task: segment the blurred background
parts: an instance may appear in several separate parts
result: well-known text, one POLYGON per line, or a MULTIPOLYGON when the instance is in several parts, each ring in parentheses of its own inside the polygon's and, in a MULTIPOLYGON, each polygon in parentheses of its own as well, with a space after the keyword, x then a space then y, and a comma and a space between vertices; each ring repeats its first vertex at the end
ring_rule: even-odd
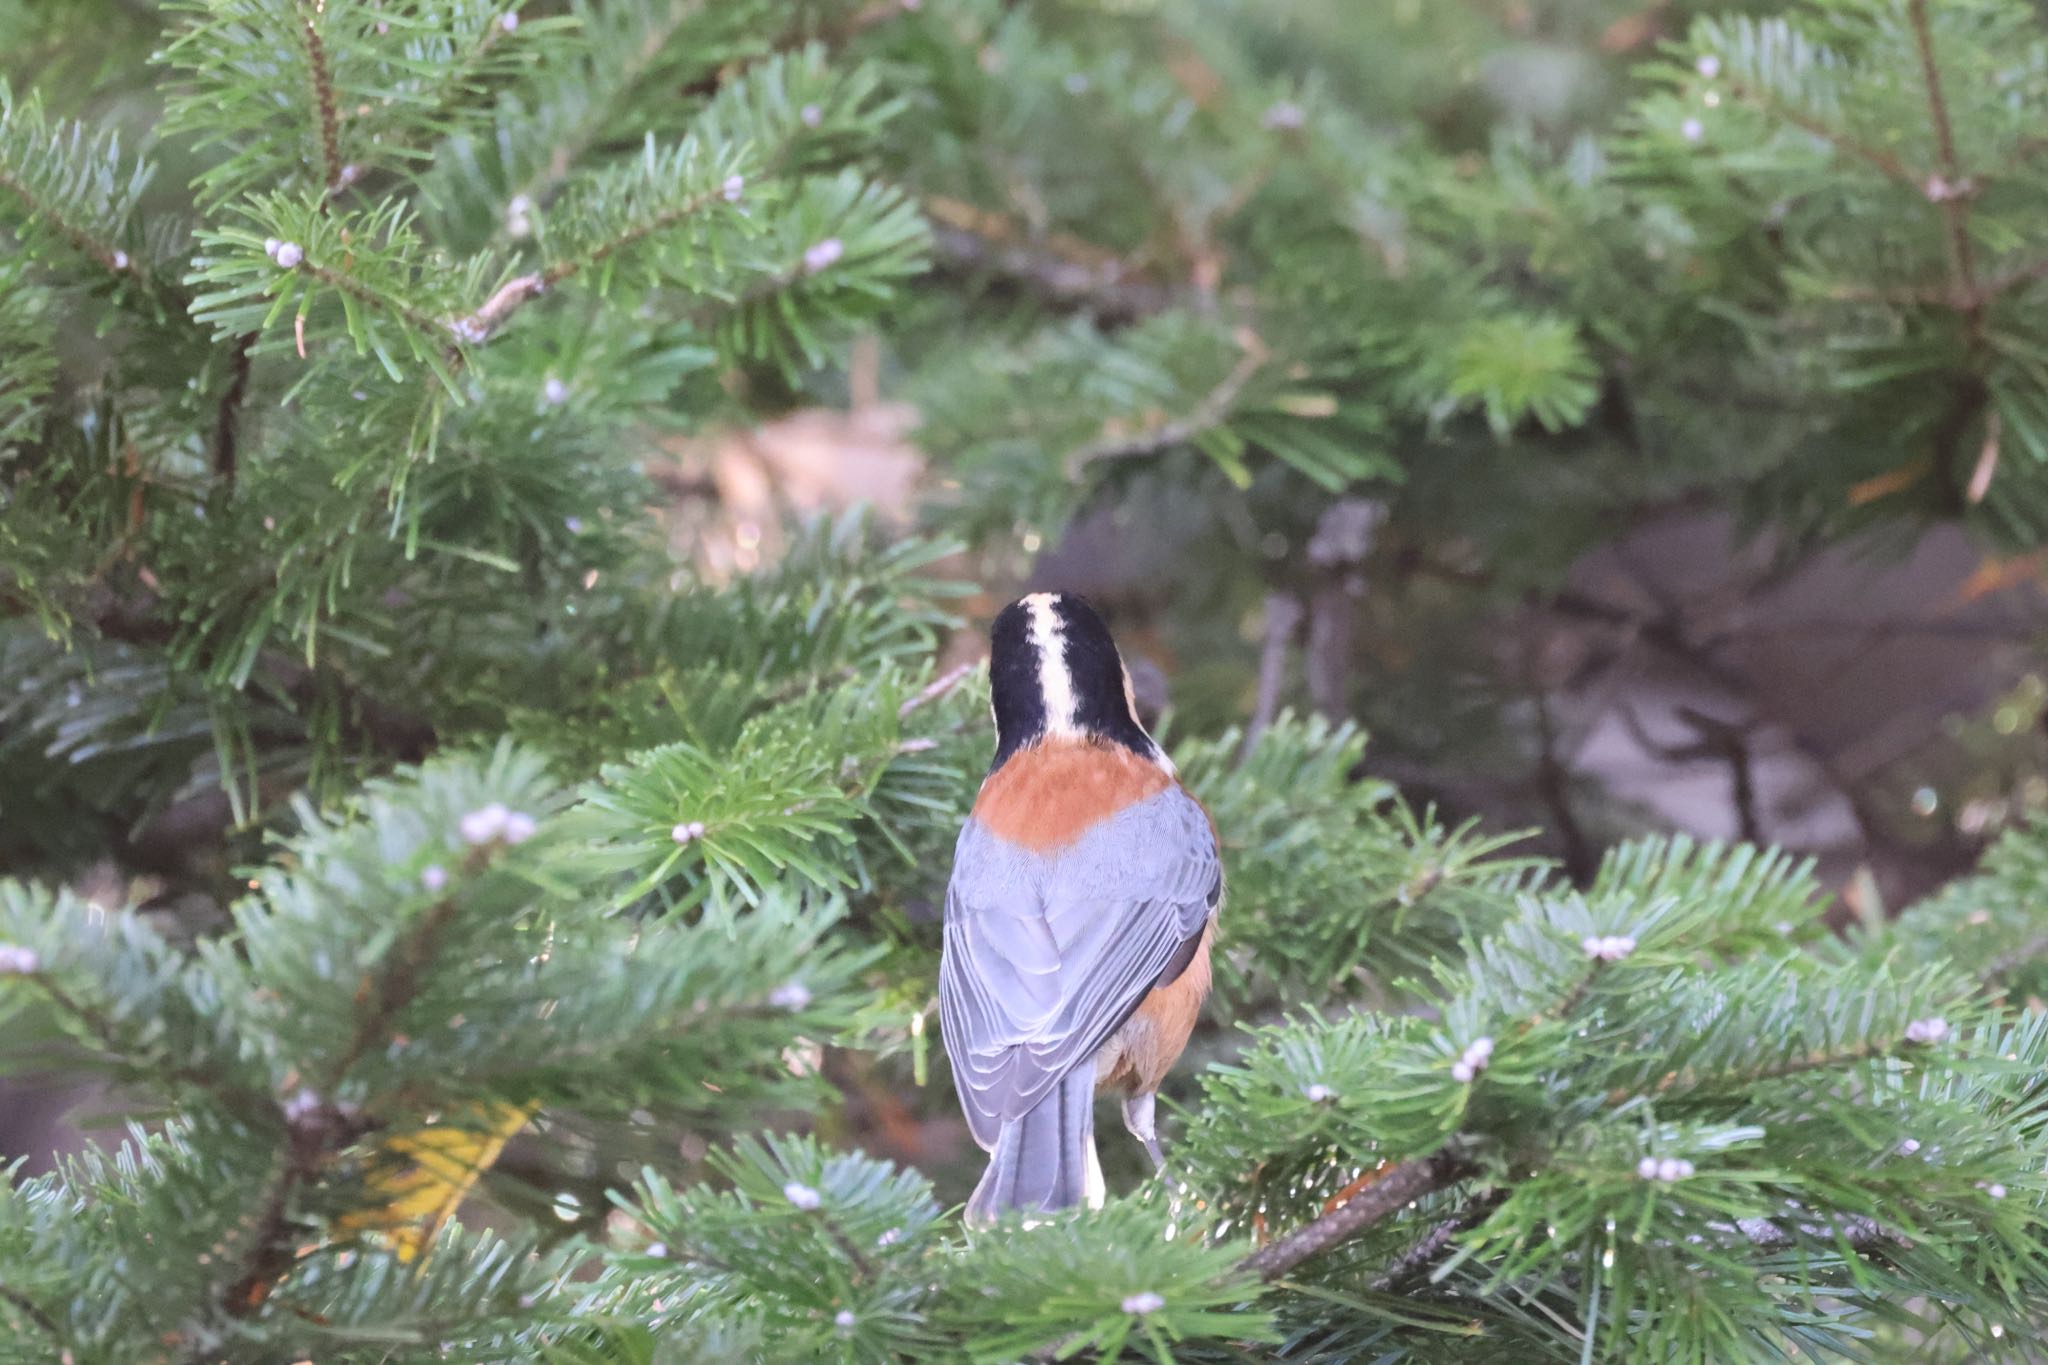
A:
MULTIPOLYGON (((607 514, 649 512, 678 570, 718 583, 775 565, 798 518, 866 506, 887 536, 944 536, 928 574, 962 581, 948 656, 979 658, 987 617, 1019 591, 1050 586, 1086 593, 1111 620, 1169 737, 1264 726, 1284 707, 1359 724, 1371 735, 1362 770, 1454 822, 1475 817, 1584 879, 1609 844, 1645 829, 1771 842, 1816 859, 1841 917, 1880 917, 1966 871, 1992 837, 2046 804, 2042 478, 2032 259, 2044 219, 2029 179, 1967 204, 1980 257, 1958 283, 1952 194, 1899 182, 1876 152, 1939 165, 1943 154, 1907 53, 1844 48, 1878 74, 1834 89, 1773 62, 1766 24, 1792 7, 1665 0, 1083 0, 1044 4, 886 0, 718 20, 711 6, 520 5, 522 20, 629 11, 648 61, 598 71, 585 145, 623 147, 692 109, 723 48, 809 40, 877 61, 902 109, 882 136, 879 163, 923 215, 930 255, 889 301, 795 367, 737 364, 664 390, 660 412, 606 428, 607 514)), ((464 735, 525 726, 550 704, 459 689, 460 657, 411 673, 364 656, 349 675, 379 703, 329 749, 287 695, 265 698, 249 789, 229 798, 212 737, 153 726, 149 744, 86 747, 51 701, 93 685, 35 653, 33 619, 0 619, 0 866, 48 874, 192 932, 213 924, 294 791, 319 791, 464 735)), ((0 0, 0 73, 62 114, 159 137, 161 50, 180 7, 137 0, 0 0)), ((853 1054, 825 1060, 847 1097, 850 1136, 928 1169, 965 1159, 949 1099, 853 1054)), ((520 232, 547 197, 519 199, 483 135, 433 167, 432 227, 456 248, 520 232)), ((41 1170, 94 1113, 93 1097, 60 1075, 0 1082, 0 1156, 41 1170)), ((1950 74, 1965 157, 2030 156, 1995 108, 2031 93, 1975 68, 1996 45, 1972 29, 1950 74)), ((84 313, 52 317, 62 390, 88 404, 109 378, 104 336, 84 313)), ((172 220, 205 149, 173 129, 140 211, 172 220)), ((538 354, 531 380, 600 386, 603 350, 538 354)), ((563 439, 526 411, 489 438, 506 457, 563 439)), ((243 422, 260 434, 288 384, 259 365, 243 422)), ((572 595, 598 578, 571 549, 545 561, 572 595)), ((366 569, 354 593, 381 603, 408 584, 366 569)))

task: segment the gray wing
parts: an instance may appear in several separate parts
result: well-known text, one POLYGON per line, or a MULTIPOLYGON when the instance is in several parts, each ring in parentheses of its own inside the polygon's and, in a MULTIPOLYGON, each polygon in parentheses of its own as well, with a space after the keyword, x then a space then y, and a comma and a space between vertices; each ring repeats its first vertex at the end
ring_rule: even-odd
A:
POLYGON ((1076 1065, 1087 1064, 1209 917, 1220 891, 1221 867, 1212 829, 1200 807, 1176 786, 1105 820, 1078 842, 1046 858, 1008 844, 970 819, 960 837, 946 903, 940 983, 941 1021, 964 1111, 978 1144, 991 1148, 1003 1122, 1027 1113, 1076 1065))

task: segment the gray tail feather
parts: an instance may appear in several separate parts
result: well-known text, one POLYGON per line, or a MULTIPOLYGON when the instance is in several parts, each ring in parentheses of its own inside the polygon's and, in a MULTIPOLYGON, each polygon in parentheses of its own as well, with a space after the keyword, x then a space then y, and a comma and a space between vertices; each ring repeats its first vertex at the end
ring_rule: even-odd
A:
POLYGON ((1028 1113, 1003 1124, 986 1171, 967 1204, 966 1222, 976 1226, 989 1224, 1007 1210, 1053 1210, 1100 1200, 1101 1179, 1094 1141, 1095 1067, 1087 1064, 1074 1069, 1028 1113))

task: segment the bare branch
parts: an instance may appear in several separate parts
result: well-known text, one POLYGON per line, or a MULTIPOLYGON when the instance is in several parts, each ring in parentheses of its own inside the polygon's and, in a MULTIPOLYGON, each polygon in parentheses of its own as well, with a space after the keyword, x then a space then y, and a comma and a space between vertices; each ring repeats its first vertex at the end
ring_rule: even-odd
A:
POLYGON ((972 663, 959 665, 936 678, 918 693, 904 701, 899 707, 899 718, 906 717, 916 710, 941 698, 951 691, 972 672, 976 665, 972 663))
POLYGON ((1845 1242, 1854 1249, 1863 1250, 1882 1245, 1910 1247, 1911 1241, 1867 1217, 1859 1215, 1838 1215, 1820 1222, 1804 1221, 1793 1224, 1790 1230, 1773 1219, 1753 1218, 1738 1220, 1733 1226, 1751 1245, 1760 1249, 1775 1249, 1795 1245, 1804 1240, 1845 1242))
POLYGON ((250 353, 258 337, 254 332, 239 337, 231 353, 229 383, 221 398, 216 418, 214 474, 232 488, 237 474, 237 440, 240 408, 246 396, 251 372, 250 353))
MULTIPOLYGON (((60 1342, 65 1341, 65 1335, 56 1320, 39 1306, 28 1295, 0 1284, 0 1301, 12 1305, 25 1317, 48 1336, 60 1342)), ((69 1359, 71 1354, 66 1350, 64 1358, 69 1359)))
POLYGON ((1343 1205, 1252 1254, 1240 1262, 1240 1269, 1267 1283, 1282 1278, 1297 1266, 1391 1216, 1419 1197, 1451 1186, 1471 1173, 1471 1166, 1442 1149, 1434 1154, 1400 1163, 1343 1205))
POLYGON ((1009 242, 932 214, 933 257, 942 266, 959 273, 982 274, 1012 283, 1055 309, 1084 312, 1107 326, 1123 325, 1165 310, 1173 297, 1168 289, 1113 257, 1093 261, 1076 259, 1042 243, 1009 242))
POLYGON ((1416 1280, 1427 1275, 1458 1234, 1478 1225, 1507 1198, 1505 1189, 1488 1192, 1454 1215, 1441 1221, 1368 1284, 1375 1292, 1398 1292, 1416 1280))
POLYGON ((1249 756, 1277 713, 1284 681, 1287 655, 1305 614, 1302 604, 1291 594, 1275 592, 1267 596, 1264 609, 1265 625, 1255 707, 1245 731, 1238 758, 1240 765, 1249 756))

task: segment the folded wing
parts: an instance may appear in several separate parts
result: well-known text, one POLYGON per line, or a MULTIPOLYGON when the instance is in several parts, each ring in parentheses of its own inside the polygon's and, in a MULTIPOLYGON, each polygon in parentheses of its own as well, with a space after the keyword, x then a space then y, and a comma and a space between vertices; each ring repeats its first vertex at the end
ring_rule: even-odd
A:
POLYGON ((1221 867, 1212 829, 1200 807, 1178 787, 1171 787, 1103 822, 1074 844, 1043 856, 1002 841, 971 819, 960 836, 946 907, 940 981, 941 1021, 963 1108, 977 1143, 992 1149, 1003 1123, 1029 1112, 1072 1068, 1087 1063, 1129 1016, 1190 939, 1199 935, 1220 893, 1221 867))

